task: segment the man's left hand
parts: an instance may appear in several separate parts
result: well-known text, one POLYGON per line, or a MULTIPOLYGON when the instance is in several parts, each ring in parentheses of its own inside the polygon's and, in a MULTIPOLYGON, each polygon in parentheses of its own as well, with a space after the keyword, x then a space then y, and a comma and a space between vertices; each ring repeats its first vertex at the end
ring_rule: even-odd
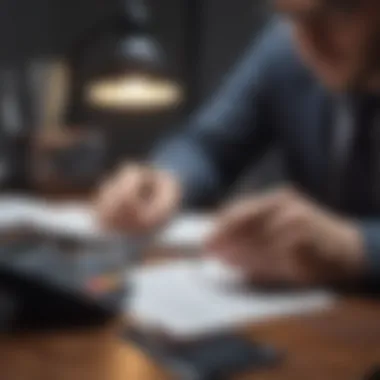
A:
POLYGON ((254 282, 266 285, 282 284, 291 285, 314 285, 353 280, 360 277, 364 273, 365 259, 362 237, 355 223, 345 219, 326 210, 296 191, 285 189, 268 194, 247 199, 236 203, 222 211, 217 220, 217 226, 206 247, 223 260, 239 268, 254 282))

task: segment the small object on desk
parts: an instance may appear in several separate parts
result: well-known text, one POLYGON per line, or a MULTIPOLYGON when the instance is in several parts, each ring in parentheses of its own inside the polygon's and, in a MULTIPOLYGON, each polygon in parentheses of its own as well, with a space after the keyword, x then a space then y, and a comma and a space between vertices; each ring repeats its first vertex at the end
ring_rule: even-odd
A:
POLYGON ((73 126, 69 128, 61 128, 57 125, 53 124, 49 130, 41 131, 34 136, 31 148, 31 173, 33 185, 36 188, 43 191, 53 192, 72 191, 77 192, 90 190, 105 173, 107 147, 103 132, 95 127, 82 129, 73 126))

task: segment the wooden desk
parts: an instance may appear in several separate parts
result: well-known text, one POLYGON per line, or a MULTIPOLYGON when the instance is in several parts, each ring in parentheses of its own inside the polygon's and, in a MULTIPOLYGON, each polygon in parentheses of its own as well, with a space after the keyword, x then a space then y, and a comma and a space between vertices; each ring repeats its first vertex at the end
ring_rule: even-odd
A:
MULTIPOLYGON (((327 312, 300 317, 269 322, 249 328, 246 334, 253 339, 270 343, 283 350, 287 354, 284 362, 276 368, 268 370, 253 372, 240 377, 237 380, 353 380, 363 380, 365 374, 380 362, 380 302, 351 299, 341 300, 335 308, 327 312)), ((117 379, 165 380, 169 378, 141 354, 126 346, 122 355, 117 379), (130 358, 130 365, 128 368, 128 358, 130 358)))
MULTIPOLYGON (((380 361, 380 301, 368 301, 357 299, 346 299, 341 301, 330 311, 301 317, 277 320, 260 324, 247 329, 247 334, 253 339, 273 344, 286 352, 286 360, 277 368, 248 374, 238 379, 284 380, 362 380, 365 373, 380 361)), ((25 337, 14 339, 0 338, 0 380, 167 380, 171 378, 135 348, 119 340, 117 327, 113 325, 96 331, 60 334, 49 336, 25 337)))

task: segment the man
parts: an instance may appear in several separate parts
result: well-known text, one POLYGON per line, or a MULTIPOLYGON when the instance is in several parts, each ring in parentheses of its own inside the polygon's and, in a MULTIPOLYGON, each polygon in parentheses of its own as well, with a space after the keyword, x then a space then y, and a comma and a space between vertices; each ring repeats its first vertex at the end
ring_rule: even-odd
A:
POLYGON ((271 25, 257 44, 251 46, 235 70, 212 101, 191 119, 185 130, 159 147, 153 156, 152 166, 127 166, 102 189, 99 201, 100 215, 109 226, 136 231, 146 231, 156 227, 166 220, 182 205, 193 205, 217 196, 238 176, 246 165, 259 157, 272 142, 279 143, 283 149, 290 180, 289 187, 263 195, 255 194, 237 203, 225 207, 218 216, 216 230, 207 243, 209 250, 242 270, 254 281, 270 285, 280 283, 301 285, 322 284, 329 282, 356 281, 365 277, 373 278, 380 273, 380 151, 380 109, 376 93, 380 88, 380 3, 376 0, 275 0, 275 6, 286 17, 271 25))

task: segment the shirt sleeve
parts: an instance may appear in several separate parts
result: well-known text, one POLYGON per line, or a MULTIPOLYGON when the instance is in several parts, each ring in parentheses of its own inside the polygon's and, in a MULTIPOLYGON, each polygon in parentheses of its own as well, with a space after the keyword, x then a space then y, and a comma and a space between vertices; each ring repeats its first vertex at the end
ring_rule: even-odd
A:
POLYGON ((269 61, 272 61, 273 52, 279 44, 278 40, 279 28, 278 23, 272 23, 258 40, 252 43, 238 63, 227 76, 220 90, 213 96, 211 100, 192 116, 183 130, 178 134, 166 140, 153 152, 152 160, 155 165, 174 173, 181 183, 184 190, 184 204, 193 206, 218 199, 238 176, 247 165, 251 164, 261 156, 268 147, 273 138, 272 132, 269 121, 269 99, 266 89, 267 85, 269 61))

